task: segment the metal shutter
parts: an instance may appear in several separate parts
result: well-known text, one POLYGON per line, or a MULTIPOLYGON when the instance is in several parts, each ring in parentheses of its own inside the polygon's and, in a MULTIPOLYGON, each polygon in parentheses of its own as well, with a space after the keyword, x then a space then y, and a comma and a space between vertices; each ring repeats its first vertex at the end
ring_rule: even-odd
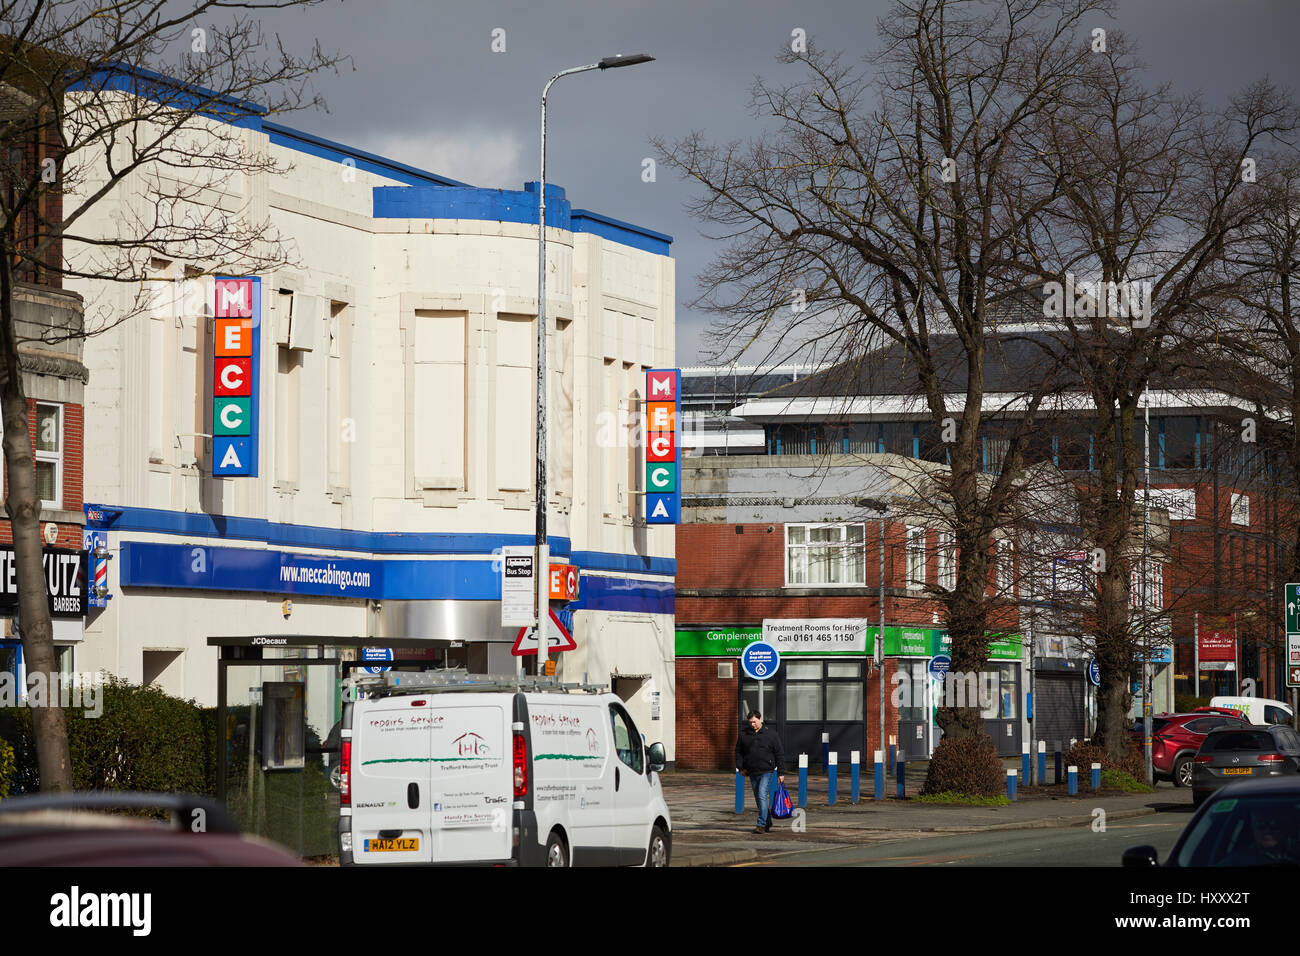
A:
POLYGON ((1036 679, 1034 734, 1037 740, 1045 740, 1050 754, 1055 741, 1060 741, 1063 750, 1068 749, 1070 739, 1082 739, 1084 735, 1083 676, 1079 674, 1065 674, 1037 672, 1036 679))

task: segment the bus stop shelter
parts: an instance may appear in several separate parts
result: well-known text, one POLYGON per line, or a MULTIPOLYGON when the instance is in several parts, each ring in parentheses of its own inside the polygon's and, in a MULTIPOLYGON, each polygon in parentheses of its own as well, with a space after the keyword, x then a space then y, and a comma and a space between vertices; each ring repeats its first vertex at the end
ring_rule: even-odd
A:
POLYGON ((473 642, 411 638, 269 634, 208 637, 208 645, 219 649, 216 725, 215 793, 245 831, 275 841, 306 858, 337 853, 339 725, 343 705, 341 683, 355 668, 384 667, 415 669, 474 666, 477 655, 473 642), (370 660, 363 649, 380 647, 391 653, 391 660, 370 660))

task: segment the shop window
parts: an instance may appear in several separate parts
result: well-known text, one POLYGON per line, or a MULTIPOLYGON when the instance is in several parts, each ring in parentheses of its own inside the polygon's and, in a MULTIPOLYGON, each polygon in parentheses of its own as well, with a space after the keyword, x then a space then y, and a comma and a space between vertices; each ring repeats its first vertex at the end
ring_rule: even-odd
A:
POLYGON ((786 666, 786 680, 820 680, 822 675, 821 663, 817 661, 787 661, 786 666))
POLYGON ((842 524, 820 525, 786 524, 786 586, 827 585, 863 585, 865 581, 865 526, 861 524, 842 524))
POLYGON ((987 695, 988 706, 982 708, 981 715, 983 719, 996 719, 1013 720, 1019 717, 1017 678, 1018 665, 1014 663, 1005 663, 995 664, 989 663, 981 676, 980 695, 987 695))
POLYGON ((899 694, 898 718, 900 722, 923 722, 929 719, 928 710, 926 705, 927 687, 931 679, 928 673, 928 661, 920 660, 901 660, 899 664, 899 678, 895 685, 899 694))
POLYGON ((822 686, 819 680, 804 682, 790 681, 787 676, 785 704, 785 716, 788 721, 823 721, 822 686))
POLYGON ((864 696, 864 687, 860 681, 850 682, 838 682, 828 681, 826 685, 826 720, 831 721, 859 721, 863 719, 864 696))
POLYGON ((38 495, 44 508, 62 508, 63 447, 63 405, 38 403, 36 429, 36 482, 38 495))

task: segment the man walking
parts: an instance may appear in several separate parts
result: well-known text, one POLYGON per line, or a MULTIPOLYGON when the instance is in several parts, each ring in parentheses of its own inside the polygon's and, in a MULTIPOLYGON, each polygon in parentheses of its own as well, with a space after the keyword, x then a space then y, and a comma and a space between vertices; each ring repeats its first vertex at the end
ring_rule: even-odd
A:
POLYGON ((749 776, 758 809, 758 821, 753 833, 765 833, 771 830, 771 784, 774 770, 780 782, 784 779, 781 769, 783 757, 779 735, 771 728, 765 728, 761 714, 757 711, 751 711, 748 716, 748 727, 742 729, 738 737, 735 754, 737 770, 749 776))

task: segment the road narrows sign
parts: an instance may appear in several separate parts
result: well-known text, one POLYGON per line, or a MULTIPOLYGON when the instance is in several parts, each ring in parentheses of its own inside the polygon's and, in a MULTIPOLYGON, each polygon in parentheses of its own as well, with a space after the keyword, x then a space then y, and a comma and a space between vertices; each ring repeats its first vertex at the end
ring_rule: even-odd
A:
MULTIPOLYGON (((551 610, 547 618, 548 646, 548 654, 577 649, 576 643, 555 612, 551 610)), ((529 626, 520 629, 511 652, 515 656, 537 655, 538 651, 536 628, 529 626)))

